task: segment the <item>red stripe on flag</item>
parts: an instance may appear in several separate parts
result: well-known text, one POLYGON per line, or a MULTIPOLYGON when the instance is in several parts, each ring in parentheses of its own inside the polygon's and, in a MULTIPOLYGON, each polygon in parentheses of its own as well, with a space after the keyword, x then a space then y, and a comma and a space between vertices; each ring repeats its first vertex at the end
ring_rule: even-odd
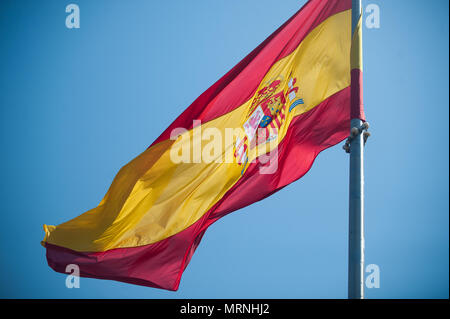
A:
POLYGON ((351 119, 359 119, 365 122, 365 117, 363 103, 363 74, 362 70, 358 69, 351 69, 351 94, 352 98, 351 107, 351 119))

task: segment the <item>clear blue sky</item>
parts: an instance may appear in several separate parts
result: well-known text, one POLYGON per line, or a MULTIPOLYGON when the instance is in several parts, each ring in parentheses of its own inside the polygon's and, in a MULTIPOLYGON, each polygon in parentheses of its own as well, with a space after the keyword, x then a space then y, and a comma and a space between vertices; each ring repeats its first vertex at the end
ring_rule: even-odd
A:
MULTIPOLYGON (((65 8, 71 1, 43 1, 1 0, 0 5, 0 60, 1 222, 0 297, 12 298, 347 298, 348 156, 339 145, 320 154, 310 172, 303 178, 269 198, 227 216, 210 227, 185 272, 178 293, 109 281, 81 278, 81 289, 66 289, 64 276, 47 267, 44 248, 39 244, 43 237, 42 224, 59 224, 97 205, 120 168, 144 150, 190 103, 300 8, 306 2, 295 0, 271 1, 267 0, 123 1, 72 1, 81 7, 81 29, 65 28, 65 8)), ((381 29, 364 29, 365 97, 366 113, 372 135, 366 148, 366 262, 381 267, 381 288, 365 290, 368 298, 448 298, 449 294, 449 90, 449 4, 447 0, 420 1, 416 0, 365 0, 363 4, 376 3, 381 8, 381 29)))

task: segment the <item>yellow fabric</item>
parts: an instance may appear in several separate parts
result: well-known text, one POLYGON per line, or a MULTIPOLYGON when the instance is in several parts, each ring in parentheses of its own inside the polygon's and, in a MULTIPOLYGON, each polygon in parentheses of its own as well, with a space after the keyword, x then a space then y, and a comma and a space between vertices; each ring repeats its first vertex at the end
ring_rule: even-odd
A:
POLYGON ((351 50, 351 69, 358 69, 362 70, 363 68, 362 47, 362 16, 360 16, 356 29, 354 31, 352 39, 351 50))
MULTIPOLYGON (((97 252, 117 248, 142 246, 160 241, 185 229, 201 218, 239 179, 246 166, 232 157, 236 149, 236 138, 244 138, 238 135, 231 139, 221 141, 222 149, 216 161, 196 163, 198 159, 191 163, 174 163, 171 159, 171 154, 178 154, 179 150, 189 150, 191 155, 202 146, 204 151, 209 142, 201 139, 200 129, 203 133, 218 127, 225 137, 226 128, 237 129, 243 127, 252 113, 252 104, 257 94, 253 98, 233 111, 182 134, 175 140, 167 140, 152 146, 120 170, 99 206, 69 221, 55 227, 44 225, 45 235, 44 242, 68 248, 76 251, 97 252)), ((291 79, 296 78, 297 93, 296 98, 302 97, 305 104, 300 104, 290 111, 285 109, 285 119, 277 130, 279 144, 285 135, 292 118, 308 111, 327 98, 350 85, 351 10, 349 10, 332 16, 310 32, 294 52, 277 62, 270 70, 260 85, 260 89, 275 79, 281 79, 279 90, 287 93, 292 86, 291 79)), ((269 145, 248 153, 249 161, 277 145, 269 145)), ((288 97, 287 107, 293 103, 288 97)))

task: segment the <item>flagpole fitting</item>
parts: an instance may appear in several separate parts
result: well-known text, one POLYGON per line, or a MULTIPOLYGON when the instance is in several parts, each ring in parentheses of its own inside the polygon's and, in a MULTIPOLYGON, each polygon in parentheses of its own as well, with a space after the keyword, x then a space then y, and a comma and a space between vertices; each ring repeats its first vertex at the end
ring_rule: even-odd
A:
POLYGON ((368 122, 364 122, 360 127, 352 127, 350 131, 350 134, 345 143, 343 147, 346 153, 350 153, 350 147, 351 143, 356 137, 362 133, 363 134, 363 138, 364 144, 365 145, 367 141, 371 134, 368 131, 368 130, 370 126, 368 122))

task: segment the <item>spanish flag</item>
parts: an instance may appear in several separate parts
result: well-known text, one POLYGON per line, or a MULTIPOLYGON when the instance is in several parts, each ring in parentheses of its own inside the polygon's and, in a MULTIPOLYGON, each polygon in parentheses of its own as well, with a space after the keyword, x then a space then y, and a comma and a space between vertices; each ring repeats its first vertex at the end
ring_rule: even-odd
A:
MULTIPOLYGON (((67 264, 78 264, 81 276, 111 280, 177 291, 183 273, 208 227, 224 215, 263 199, 303 176, 311 167, 316 157, 321 151, 342 141, 348 136, 351 113, 356 114, 363 120, 364 113, 350 110, 352 64, 350 60, 352 41, 351 24, 351 0, 311 0, 293 16, 232 69, 194 101, 144 152, 120 169, 106 194, 98 206, 69 221, 56 226, 44 225, 45 235, 43 242, 49 267, 64 274, 67 264)), ((356 69, 355 77, 360 78, 360 72, 356 69)))

